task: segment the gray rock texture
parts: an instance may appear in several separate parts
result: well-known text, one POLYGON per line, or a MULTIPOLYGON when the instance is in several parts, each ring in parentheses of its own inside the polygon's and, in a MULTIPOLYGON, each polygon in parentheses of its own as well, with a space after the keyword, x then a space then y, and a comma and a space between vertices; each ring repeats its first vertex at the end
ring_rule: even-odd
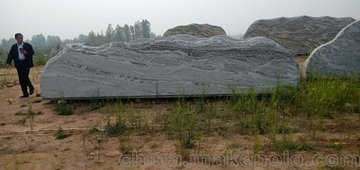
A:
POLYGON ((163 37, 169 37, 174 35, 187 34, 195 36, 201 38, 209 38, 213 36, 220 35, 226 35, 226 32, 220 27, 207 24, 189 24, 191 25, 179 26, 175 27, 168 30, 164 33, 163 37))
POLYGON ((343 18, 323 17, 319 17, 299 16, 301 17, 285 18, 283 17, 279 18, 264 20, 259 20, 255 22, 249 27, 244 36, 244 38, 248 38, 257 36, 261 36, 269 38, 273 40, 286 48, 292 52, 296 54, 304 54, 311 53, 314 49, 320 45, 325 43, 333 39, 337 34, 341 30, 346 26, 351 23, 355 21, 353 18, 343 18))
POLYGON ((338 34, 334 39, 329 42, 318 47, 312 52, 309 58, 305 61, 303 70, 306 70, 306 76, 346 76, 355 74, 360 75, 360 21, 356 21, 350 24, 338 33, 338 34))
POLYGON ((71 98, 104 97, 116 96, 129 98, 134 97, 174 97, 180 94, 191 96, 202 94, 213 95, 229 95, 229 88, 246 89, 253 87, 260 91, 276 86, 278 82, 289 85, 297 85, 300 75, 297 63, 293 60, 289 51, 272 40, 262 37, 256 37, 244 40, 238 40, 225 36, 216 36, 209 38, 199 38, 189 35, 178 35, 159 39, 144 39, 129 43, 123 42, 116 42, 97 47, 91 47, 80 45, 69 45, 56 56, 50 59, 44 68, 40 81, 42 98, 56 98, 60 97, 71 98))

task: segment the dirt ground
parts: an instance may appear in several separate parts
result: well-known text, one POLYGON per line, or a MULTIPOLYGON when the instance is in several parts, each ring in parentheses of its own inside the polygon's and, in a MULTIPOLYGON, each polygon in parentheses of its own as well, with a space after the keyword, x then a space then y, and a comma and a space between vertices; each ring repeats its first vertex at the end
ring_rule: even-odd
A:
MULTIPOLYGON (((305 159, 302 164, 293 160, 284 161, 286 153, 280 159, 275 159, 270 163, 263 163, 261 159, 251 159, 255 137, 248 135, 233 135, 229 137, 218 136, 201 138, 197 143, 198 148, 190 151, 189 155, 194 156, 192 161, 180 161, 177 151, 177 142, 163 132, 141 133, 131 133, 124 138, 108 137, 102 133, 95 132, 89 133, 90 129, 103 128, 106 122, 106 116, 98 110, 88 110, 84 107, 83 111, 78 111, 74 114, 67 116, 60 116, 54 111, 56 103, 36 97, 40 92, 39 79, 42 67, 31 68, 31 79, 37 89, 36 94, 26 99, 20 99, 21 92, 15 69, 0 69, 0 80, 7 81, 0 90, 0 169, 148 169, 233 169, 314 169, 327 167, 318 164, 312 157, 319 152, 330 155, 339 152, 332 149, 315 150, 308 152, 302 151, 290 155, 290 160, 295 156, 305 159), (56 134, 60 127, 64 130, 68 137, 64 139, 56 139, 56 134), (33 115, 27 115, 30 107, 32 112, 39 114, 33 115)), ((337 141, 342 141, 343 148, 341 153, 353 153, 354 147, 360 140, 360 135, 358 131, 346 133, 334 133, 330 132, 319 133, 319 139, 326 143, 337 141)), ((161 114, 167 111, 171 103, 163 102, 150 105, 140 102, 134 104, 140 114, 151 117, 155 114, 161 114)), ((269 157, 273 153, 263 153, 269 157)), ((261 141, 267 139, 260 136, 261 141)), ((298 132, 297 136, 304 135, 298 132)), ((360 166, 354 166, 354 169, 359 168, 360 166)), ((330 121, 328 127, 332 126, 330 121)), ((358 121, 356 117, 355 124, 358 121)))

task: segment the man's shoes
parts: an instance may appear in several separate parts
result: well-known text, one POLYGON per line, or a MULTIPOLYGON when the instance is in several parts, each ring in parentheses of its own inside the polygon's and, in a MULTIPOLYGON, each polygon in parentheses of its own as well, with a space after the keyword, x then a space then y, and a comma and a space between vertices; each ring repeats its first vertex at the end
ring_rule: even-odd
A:
POLYGON ((20 96, 20 98, 26 98, 30 96, 28 95, 22 95, 24 96, 20 96))
POLYGON ((30 93, 28 94, 32 95, 34 93, 34 89, 30 89, 30 93))

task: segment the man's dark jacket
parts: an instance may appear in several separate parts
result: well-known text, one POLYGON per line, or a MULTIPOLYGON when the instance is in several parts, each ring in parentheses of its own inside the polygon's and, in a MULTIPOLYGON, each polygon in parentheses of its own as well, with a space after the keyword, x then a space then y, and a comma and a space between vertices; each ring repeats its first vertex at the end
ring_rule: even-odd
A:
POLYGON ((8 55, 7 62, 7 64, 11 64, 11 61, 14 60, 14 63, 16 68, 21 67, 29 67, 27 68, 33 67, 33 58, 34 52, 33 48, 30 43, 23 42, 23 49, 28 52, 26 53, 28 54, 24 55, 25 57, 25 59, 23 60, 19 60, 18 55, 18 48, 16 43, 13 45, 12 46, 8 55))

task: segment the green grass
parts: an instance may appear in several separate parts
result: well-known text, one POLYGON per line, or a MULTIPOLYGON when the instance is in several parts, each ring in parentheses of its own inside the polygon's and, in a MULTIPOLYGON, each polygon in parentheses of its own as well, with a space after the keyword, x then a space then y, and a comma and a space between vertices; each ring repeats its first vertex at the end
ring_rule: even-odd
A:
POLYGON ((272 144, 272 148, 279 151, 287 150, 292 151, 310 151, 314 149, 315 145, 304 140, 296 141, 291 138, 293 133, 301 132, 308 133, 312 140, 316 140, 317 133, 322 130, 325 121, 331 119, 336 119, 336 116, 346 113, 349 114, 358 113, 360 105, 360 83, 358 78, 352 77, 347 79, 333 78, 327 78, 303 80, 299 87, 280 85, 273 89, 267 89, 265 94, 259 94, 254 87, 242 93, 236 93, 235 87, 230 92, 230 96, 228 102, 232 109, 232 113, 225 112, 221 112, 202 96, 197 97, 192 104, 180 96, 177 100, 175 106, 169 109, 169 113, 166 116, 165 130, 172 136, 176 136, 183 148, 188 149, 194 145, 186 145, 204 136, 214 134, 210 132, 216 132, 221 136, 235 133, 255 135, 255 144, 253 150, 254 153, 259 153, 262 147, 257 135, 267 135, 272 144), (284 135, 282 140, 275 138, 279 134, 284 135), (297 123, 298 119, 303 120, 305 123, 301 125, 297 123), (226 119, 219 119, 219 117, 226 117, 226 119), (185 138, 190 135, 192 138, 185 138))
POLYGON ((115 137, 119 136, 123 134, 127 128, 124 121, 123 120, 121 114, 123 114, 123 107, 122 103, 118 104, 119 103, 114 104, 110 103, 106 104, 102 102, 101 103, 105 105, 99 110, 105 115, 106 119, 106 123, 107 122, 104 128, 104 132, 109 136, 107 137, 115 137), (116 121, 114 122, 111 121, 111 118, 115 109, 116 113, 116 121))
MULTIPOLYGON (((312 80, 307 80, 303 81, 298 89, 295 87, 278 85, 275 89, 268 90, 272 97, 263 96, 259 96, 253 88, 243 94, 232 94, 230 102, 236 113, 238 122, 239 132, 250 131, 252 128, 258 130, 260 134, 267 134, 271 125, 282 126, 281 124, 286 117, 297 116, 301 116, 298 114, 305 114, 310 120, 328 118, 333 118, 335 113, 355 113, 359 112, 360 100, 360 84, 359 79, 353 77, 348 79, 332 78, 327 78, 312 80)), ((314 124, 318 124, 315 121, 314 124)))
POLYGON ((333 112, 352 112, 356 111, 359 106, 360 102, 360 83, 359 79, 355 77, 352 77, 348 79, 332 78, 327 78, 307 80, 303 81, 300 88, 301 88, 297 95, 297 101, 296 105, 305 112, 307 116, 319 115, 324 117, 333 118, 333 112), (353 105, 351 109, 347 108, 346 105, 347 104, 353 105))
POLYGON ((56 139, 64 139, 70 136, 71 135, 66 134, 64 130, 60 127, 59 128, 55 136, 56 136, 56 139))
POLYGON ((325 147, 330 148, 337 150, 340 150, 343 146, 341 142, 332 142, 334 143, 330 143, 325 146, 325 147))
POLYGON ((274 140, 270 145, 271 148, 278 152, 282 153, 285 151, 293 152, 300 151, 310 151, 314 150, 314 145, 310 143, 305 139, 301 138, 297 140, 294 140, 291 135, 286 135, 286 134, 282 136, 282 139, 278 140, 274 140))
POLYGON ((11 77, 12 77, 10 72, 6 71, 4 72, 6 73, 0 74, 0 88, 2 88, 9 84, 12 84, 13 83, 11 77))
POLYGON ((70 104, 62 97, 57 101, 57 104, 55 110, 59 115, 70 115, 74 113, 74 107, 70 104))
MULTIPOLYGON (((310 151, 316 149, 317 133, 324 131, 324 122, 333 120, 345 114, 358 114, 360 106, 360 83, 358 78, 352 77, 347 79, 333 78, 310 79, 302 81, 299 87, 280 85, 274 88, 265 90, 266 93, 260 93, 254 88, 239 92, 234 88, 230 89, 229 97, 223 101, 206 98, 206 88, 202 89, 202 94, 198 96, 193 100, 189 100, 181 95, 169 106, 165 113, 161 113, 156 122, 150 125, 144 117, 139 109, 135 107, 132 102, 124 104, 121 100, 113 100, 95 101, 91 102, 95 109, 98 109, 107 116, 107 123, 105 127, 105 131, 109 137, 121 136, 125 133, 140 132, 149 132, 149 129, 154 132, 164 132, 177 142, 177 152, 184 156, 189 154, 191 150, 197 148, 197 143, 201 138, 218 135, 227 138, 237 134, 244 135, 252 135, 254 138, 253 153, 258 155, 263 149, 268 149, 280 152, 286 150, 293 152, 302 151, 310 151), (297 132, 306 134, 302 138, 298 139, 294 137, 297 132), (269 139, 264 142, 264 138, 269 139)), ((60 106, 66 108, 66 103, 60 106)))
POLYGON ((197 122, 196 118, 195 113, 191 111, 191 109, 189 105, 186 101, 184 97, 180 96, 179 96, 176 101, 175 106, 169 109, 169 113, 170 114, 166 115, 164 128, 171 136, 176 138, 179 141, 181 148, 191 148, 194 146, 194 142, 196 139, 197 135, 196 133, 198 129, 196 129, 197 122))
POLYGON ((6 60, 4 59, 0 59, 0 68, 3 67, 7 66, 6 65, 6 60))
POLYGON ((3 49, 3 51, 0 50, 0 68, 3 67, 5 67, 6 66, 7 52, 5 52, 9 50, 7 49, 3 49))
POLYGON ((254 136, 254 139, 253 144, 254 142, 252 149, 252 151, 254 155, 258 155, 263 148, 258 132, 256 132, 254 136))
POLYGON ((34 64, 40 66, 44 66, 50 58, 49 56, 45 55, 40 55, 42 56, 38 56, 34 57, 34 64))
POLYGON ((110 123, 109 121, 105 127, 105 130, 106 134, 110 137, 114 137, 122 135, 125 131, 126 129, 125 125, 121 122, 119 121, 114 122, 116 123, 110 123))

